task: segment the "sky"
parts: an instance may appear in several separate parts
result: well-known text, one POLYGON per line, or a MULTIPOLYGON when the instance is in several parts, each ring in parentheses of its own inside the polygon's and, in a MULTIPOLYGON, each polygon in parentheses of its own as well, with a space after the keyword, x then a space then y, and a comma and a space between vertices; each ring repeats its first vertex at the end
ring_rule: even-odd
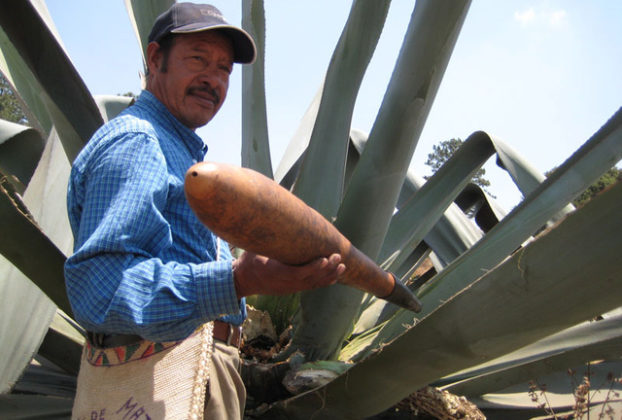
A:
MULTIPOLYGON (((622 0, 473 0, 412 159, 410 169, 420 175, 430 175, 430 169, 424 163, 434 144, 453 138, 465 139, 475 131, 483 130, 509 144, 542 173, 562 164, 622 106, 622 0)), ((276 169, 289 142, 322 81, 333 51, 349 14, 351 2, 344 0, 265 0, 266 30, 265 83, 272 166, 276 169)), ((123 0, 46 0, 47 5, 67 52, 92 94, 139 93, 142 58, 123 0)), ((371 131, 394 66, 415 5, 415 0, 393 0, 381 37, 360 89, 351 127, 367 132, 371 131)), ((237 65, 232 75, 227 100, 217 116, 205 127, 197 131, 209 147, 208 160, 240 164, 241 67, 237 65)), ((508 212, 520 201, 521 195, 506 173, 496 167, 493 156, 485 166, 491 185, 488 189, 508 212)), ((215 0, 210 2, 220 9, 231 24, 241 24, 241 0, 215 0)))

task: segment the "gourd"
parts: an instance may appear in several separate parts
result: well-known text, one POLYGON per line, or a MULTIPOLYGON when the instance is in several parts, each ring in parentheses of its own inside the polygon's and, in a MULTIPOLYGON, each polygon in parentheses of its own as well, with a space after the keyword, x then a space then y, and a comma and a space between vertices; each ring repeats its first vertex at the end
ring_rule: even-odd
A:
POLYGON ((236 247, 292 265, 304 264, 321 257, 326 257, 339 252, 346 269, 337 282, 365 291, 416 312, 421 311, 421 305, 413 293, 390 273, 383 270, 357 248, 329 222, 323 216, 273 180, 253 170, 226 164, 210 162, 203 162, 193 165, 187 172, 185 178, 185 192, 188 203, 201 222, 215 234, 236 247))

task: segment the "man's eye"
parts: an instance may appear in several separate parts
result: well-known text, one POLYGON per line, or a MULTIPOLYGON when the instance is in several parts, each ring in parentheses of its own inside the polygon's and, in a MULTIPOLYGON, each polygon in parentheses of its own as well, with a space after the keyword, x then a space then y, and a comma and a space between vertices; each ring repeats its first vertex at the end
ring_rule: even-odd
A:
POLYGON ((186 56, 186 61, 189 63, 196 64, 194 65, 199 64, 204 62, 203 58, 199 56, 188 56, 187 58, 186 56))
POLYGON ((200 56, 187 56, 185 60, 186 65, 189 70, 192 71, 202 71, 206 66, 206 62, 204 58, 200 56))

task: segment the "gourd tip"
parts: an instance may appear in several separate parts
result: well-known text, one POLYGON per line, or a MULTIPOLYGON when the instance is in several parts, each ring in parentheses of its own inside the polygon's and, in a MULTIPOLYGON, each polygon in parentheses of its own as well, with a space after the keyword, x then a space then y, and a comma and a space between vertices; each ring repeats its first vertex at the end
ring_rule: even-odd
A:
POLYGON ((387 296, 382 298, 399 306, 417 313, 421 311, 422 305, 413 292, 408 289, 404 284, 398 281, 396 277, 392 274, 395 280, 395 284, 392 293, 387 296))

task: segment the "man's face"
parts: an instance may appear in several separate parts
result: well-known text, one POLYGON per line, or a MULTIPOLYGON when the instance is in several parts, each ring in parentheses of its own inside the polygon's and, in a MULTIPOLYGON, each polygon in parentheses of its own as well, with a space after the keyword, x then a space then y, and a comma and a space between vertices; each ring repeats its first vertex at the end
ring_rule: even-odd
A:
POLYGON ((233 49, 230 39, 217 31, 211 30, 175 36, 167 61, 157 43, 149 44, 147 53, 149 70, 147 89, 153 93, 179 121, 193 130, 208 123, 220 108, 226 96, 230 76, 233 66, 233 49))

